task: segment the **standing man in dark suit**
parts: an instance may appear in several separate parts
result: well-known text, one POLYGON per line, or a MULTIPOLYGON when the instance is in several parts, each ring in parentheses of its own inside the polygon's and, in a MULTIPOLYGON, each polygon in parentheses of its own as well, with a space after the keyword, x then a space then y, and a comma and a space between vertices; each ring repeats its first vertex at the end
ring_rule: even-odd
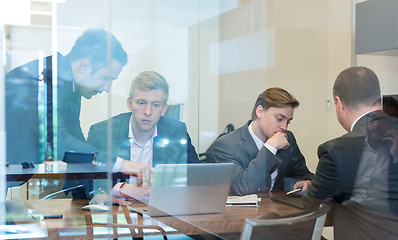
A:
POLYGON ((240 128, 216 140, 214 144, 214 154, 216 162, 231 162, 235 164, 235 174, 231 188, 231 194, 245 195, 260 192, 265 192, 275 189, 283 190, 284 177, 288 177, 301 179, 306 181, 300 181, 295 184, 295 187, 301 187, 304 192, 311 183, 310 179, 313 175, 306 166, 305 160, 297 144, 293 133, 287 130, 288 125, 293 118, 294 110, 300 103, 289 93, 285 90, 280 88, 269 88, 260 94, 257 99, 252 112, 252 119, 240 128))
MULTIPOLYGON (((89 131, 88 138, 89 143, 101 149, 107 149, 108 123, 111 122, 112 130, 112 144, 113 154, 132 161, 148 164, 154 167, 158 164, 177 163, 199 163, 198 156, 187 132, 186 125, 180 121, 163 117, 168 107, 169 86, 165 78, 156 72, 150 71, 146 71, 139 74, 132 82, 130 90, 130 95, 127 99, 127 106, 130 112, 120 114, 108 120, 92 125, 89 131)), ((138 196, 142 191, 134 186, 135 179, 130 176, 130 184, 125 184, 124 181, 117 183, 112 190, 114 197, 125 197, 138 196)))
POLYGON ((365 67, 351 67, 341 72, 336 79, 333 90, 337 118, 340 124, 348 133, 338 138, 329 141, 319 146, 318 151, 319 163, 312 184, 308 190, 308 196, 324 200, 331 199, 343 205, 336 205, 333 217, 334 230, 336 239, 397 239, 396 230, 398 223, 398 119, 388 116, 382 111, 381 94, 378 78, 373 71, 365 67))
MULTIPOLYGON (((6 74, 6 131, 7 161, 14 165, 24 162, 40 163, 44 160, 44 156, 40 154, 40 148, 43 152, 47 143, 57 150, 57 158, 62 161, 65 151, 88 152, 98 152, 96 160, 105 163, 107 159, 107 153, 86 143, 80 124, 81 97, 89 99, 98 93, 110 90, 113 80, 117 79, 120 72, 127 62, 127 54, 115 36, 101 29, 91 29, 84 32, 76 41, 70 52, 64 56, 59 53, 55 56, 51 56, 32 61, 14 69, 6 74), (53 112, 57 114, 57 118, 53 118, 53 112), (52 76, 55 72, 57 77, 52 76)), ((139 174, 141 168, 149 166, 125 160, 119 165, 118 171, 133 175, 139 174)), ((112 156, 114 162, 117 156, 112 156)))

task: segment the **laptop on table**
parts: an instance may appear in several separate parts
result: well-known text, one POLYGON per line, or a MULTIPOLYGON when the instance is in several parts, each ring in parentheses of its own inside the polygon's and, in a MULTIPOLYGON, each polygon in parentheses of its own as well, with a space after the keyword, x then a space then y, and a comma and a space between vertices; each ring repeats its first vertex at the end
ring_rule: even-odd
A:
POLYGON ((201 163, 199 164, 160 164, 156 166, 153 179, 150 196, 149 197, 148 206, 144 208, 130 207, 130 210, 137 212, 144 213, 150 216, 166 216, 171 215, 173 216, 199 214, 218 213, 223 212, 228 195, 233 175, 234 163, 201 163))

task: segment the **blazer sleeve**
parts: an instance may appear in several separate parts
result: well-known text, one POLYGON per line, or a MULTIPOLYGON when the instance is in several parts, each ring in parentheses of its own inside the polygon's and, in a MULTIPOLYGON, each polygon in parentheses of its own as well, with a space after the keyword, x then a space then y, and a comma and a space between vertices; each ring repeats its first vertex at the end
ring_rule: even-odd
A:
MULTIPOLYGON (((98 162, 105 163, 107 162, 107 152, 100 148, 92 144, 92 142, 86 142, 83 137, 83 139, 79 138, 77 138, 68 133, 64 126, 63 128, 63 123, 62 121, 58 121, 58 132, 60 144, 59 145, 58 152, 60 157, 63 156, 64 152, 70 150, 76 151, 79 152, 95 152, 97 153, 96 157, 96 161, 98 162)), ((112 156, 112 165, 116 160, 116 156, 112 156)))
POLYGON ((233 181, 231 187, 231 194, 244 195, 260 192, 264 192, 269 191, 271 182, 271 174, 277 167, 280 162, 280 159, 264 147, 251 159, 250 155, 247 150, 243 146, 243 142, 236 139, 232 139, 233 133, 230 133, 216 140, 214 144, 214 156, 216 162, 231 162, 235 164, 233 181))
MULTIPOLYGON (((97 152, 96 161, 98 162, 107 163, 107 154, 105 150, 94 146, 88 143, 84 137, 80 124, 79 115, 80 117, 80 108, 78 102, 80 101, 80 97, 73 96, 65 90, 62 90, 66 92, 59 91, 58 101, 60 102, 58 109, 58 117, 57 121, 58 139, 59 142, 58 147, 58 156, 61 160, 63 158, 65 151, 88 152, 97 152), (68 104, 73 105, 68 107, 68 104)), ((115 163, 116 157, 112 157, 112 163, 115 163)))
POLYGON ((312 181, 312 185, 308 188, 308 196, 311 197, 320 199, 325 200, 334 196, 337 194, 339 185, 338 183, 337 168, 335 162, 334 162, 332 153, 330 151, 330 143, 326 143, 318 146, 318 152, 319 162, 316 171, 316 173, 312 181))

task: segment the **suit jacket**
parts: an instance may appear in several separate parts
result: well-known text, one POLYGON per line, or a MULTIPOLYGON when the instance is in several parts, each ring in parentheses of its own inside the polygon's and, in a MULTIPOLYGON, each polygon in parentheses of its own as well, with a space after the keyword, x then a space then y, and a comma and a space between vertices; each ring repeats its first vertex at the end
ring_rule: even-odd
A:
POLYGON ((355 125, 352 131, 338 138, 329 141, 323 144, 318 147, 318 153, 319 161, 316 173, 311 185, 308 190, 308 196, 320 199, 332 199, 339 203, 350 204, 370 210, 394 215, 398 216, 398 119, 389 117, 382 111, 374 111, 363 116, 355 125), (364 166, 367 169, 371 168, 373 174, 358 174, 362 162, 370 163, 373 158, 375 163, 364 166), (368 196, 361 200, 357 199, 350 199, 354 194, 365 190, 368 196), (366 198, 378 196, 374 201, 366 201, 366 198), (362 187, 364 183, 367 187, 362 187), (358 184, 362 184, 360 188, 358 184))
MULTIPOLYGON (((52 56, 44 58, 43 72, 38 73, 38 60, 35 60, 14 69, 6 74, 6 118, 7 144, 7 161, 13 164, 24 162, 40 163, 40 146, 46 146, 46 142, 52 142, 53 137, 52 116, 53 107, 52 98, 52 56), (47 121, 47 136, 41 135, 44 129, 38 116, 47 121), (41 82, 44 86, 44 91, 40 94, 38 86, 41 82), (45 116, 42 111, 45 107, 45 99, 47 102, 47 113, 45 116), (43 145, 40 145, 40 138, 44 139, 43 145)), ((106 156, 105 152, 86 143, 80 124, 81 95, 73 91, 73 75, 69 57, 57 54, 57 111, 58 115, 57 120, 57 146, 58 159, 62 160, 65 151, 88 152, 98 152, 97 157, 97 161, 106 162, 106 156)), ((115 155, 112 159, 116 159, 115 155)))
MULTIPOLYGON (((179 121, 163 117, 161 117, 157 125, 157 135, 153 141, 153 158, 152 162, 154 167, 158 164, 179 163, 199 163, 198 156, 187 132, 186 125, 179 121), (168 139, 168 144, 164 144, 164 139, 168 139)), ((107 125, 110 120, 112 123, 112 153, 124 159, 132 160, 130 158, 129 126, 130 120, 132 112, 123 113, 113 117, 109 120, 102 121, 91 126, 88 135, 87 142, 100 149, 107 150, 107 140, 108 134, 107 125)), ((87 198, 89 194, 94 188, 88 179, 79 179, 73 184, 75 185, 84 184, 85 193, 81 191, 73 193, 74 198, 87 198)), ((130 177, 122 173, 118 173, 113 175, 113 180, 112 184, 115 185, 118 180, 124 182, 130 177)), ((96 185, 101 186, 106 185, 104 182, 97 181, 96 185)))
MULTIPOLYGON (((37 164, 44 160, 44 151, 47 143, 52 143, 54 134, 53 131, 53 100, 52 55, 43 59, 43 71, 39 73, 39 61, 35 60, 25 64, 10 71, 6 76, 6 133, 7 161, 11 164, 19 164, 23 162, 30 162, 37 164), (47 121, 47 135, 44 135, 44 121, 47 121), (44 85, 41 91, 38 85, 44 85), (46 115, 43 109, 47 110, 46 115)), ((73 91, 73 75, 69 57, 57 54, 57 134, 57 141, 56 147, 58 155, 57 158, 63 161, 64 151, 87 152, 85 153, 97 152, 97 161, 102 162, 106 162, 107 153, 91 145, 86 142, 80 125, 81 95, 73 91)), ((23 181, 18 182, 7 182, 8 187, 20 185, 23 181)), ((75 186, 73 182, 65 181, 64 188, 75 186)), ((116 155, 111 158, 116 161, 116 155)))
POLYGON ((305 160, 299 149, 293 134, 289 131, 286 131, 290 145, 288 149, 278 150, 276 156, 264 146, 259 151, 252 137, 249 132, 248 128, 250 121, 238 129, 217 139, 214 144, 214 156, 216 162, 231 162, 235 164, 234 177, 231 189, 232 194, 244 195, 253 193, 269 191, 271 182, 271 173, 278 167, 278 173, 274 185, 274 189, 283 190, 283 181, 285 177, 304 179, 311 179, 313 175, 306 166, 305 160))
MULTIPOLYGON (((163 117, 161 117, 157 125, 157 135, 154 139, 153 144, 153 165, 169 163, 200 163, 194 147, 191 143, 191 140, 187 132, 186 125, 179 121, 163 117), (163 139, 167 139, 169 143, 165 145, 163 139)), ((112 124, 112 152, 116 155, 125 159, 130 159, 130 144, 128 136, 129 132, 129 123, 131 115, 131 111, 127 113, 123 113, 111 118, 112 124)), ((109 119, 95 124, 90 127, 87 142, 100 149, 107 150, 107 137, 108 135, 107 126, 109 119)))

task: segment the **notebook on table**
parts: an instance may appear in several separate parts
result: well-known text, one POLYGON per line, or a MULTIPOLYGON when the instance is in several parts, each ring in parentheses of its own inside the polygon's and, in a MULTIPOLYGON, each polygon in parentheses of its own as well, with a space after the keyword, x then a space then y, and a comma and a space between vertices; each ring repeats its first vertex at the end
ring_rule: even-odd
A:
POLYGON ((201 163, 199 164, 158 164, 155 168, 151 190, 147 207, 144 208, 130 207, 130 210, 137 212, 144 213, 151 216, 163 216, 172 215, 172 216, 197 214, 218 213, 223 212, 232 181, 234 165, 233 163, 201 163))

